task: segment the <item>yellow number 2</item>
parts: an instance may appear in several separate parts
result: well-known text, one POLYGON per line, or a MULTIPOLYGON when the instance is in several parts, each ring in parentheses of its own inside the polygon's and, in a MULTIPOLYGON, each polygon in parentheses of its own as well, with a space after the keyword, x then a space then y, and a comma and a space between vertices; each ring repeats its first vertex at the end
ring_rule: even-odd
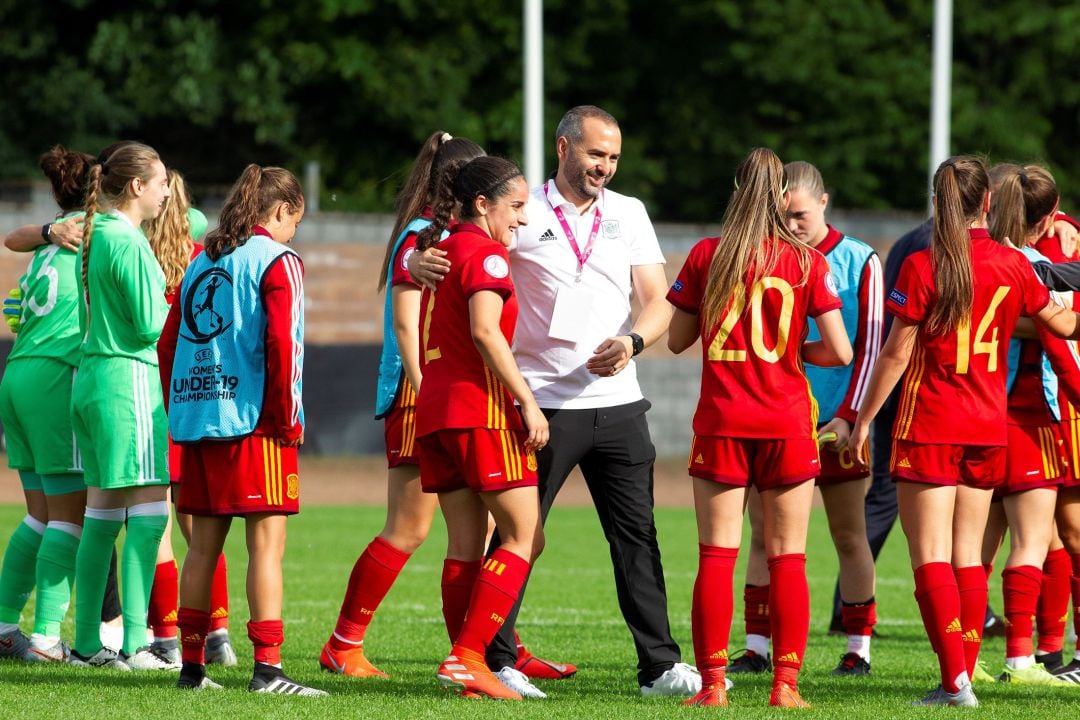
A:
POLYGON ((979 322, 976 332, 974 344, 971 343, 970 330, 970 322, 964 321, 957 329, 957 341, 956 374, 967 374, 970 366, 970 355, 988 354, 988 372, 996 372, 998 363, 998 338, 999 328, 991 326, 995 319, 995 312, 1010 291, 1010 286, 999 286, 996 291, 989 306, 979 322), (991 339, 986 340, 988 332, 991 339))

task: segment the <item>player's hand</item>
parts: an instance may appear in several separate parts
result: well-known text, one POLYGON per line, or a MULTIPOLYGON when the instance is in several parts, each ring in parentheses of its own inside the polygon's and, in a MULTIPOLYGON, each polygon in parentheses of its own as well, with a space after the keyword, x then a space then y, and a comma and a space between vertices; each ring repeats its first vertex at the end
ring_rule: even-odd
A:
POLYGON ((828 443, 826 447, 835 452, 840 452, 843 448, 847 446, 851 433, 852 427, 848 421, 839 417, 835 417, 818 430, 819 436, 829 432, 836 434, 836 439, 828 443))
POLYGON ((1050 237, 1057 237, 1063 253, 1069 258, 1076 252, 1080 233, 1073 224, 1063 219, 1059 219, 1054 222, 1051 227, 1049 233, 1050 237))
POLYGON ((437 285, 449 271, 451 264, 445 257, 447 253, 437 248, 433 247, 421 252, 412 252, 407 261, 408 272, 415 282, 433 291, 437 291, 437 285))
POLYGON ((299 436, 293 439, 281 438, 279 439, 279 443, 284 447, 299 447, 303 445, 305 437, 304 431, 302 430, 299 436))
POLYGON ((52 223, 49 233, 49 242, 65 250, 77 251, 82 241, 84 224, 82 216, 77 216, 52 223))
POLYGON ((2 312, 5 321, 13 334, 18 334, 21 325, 22 309, 22 290, 17 287, 10 290, 7 297, 3 300, 3 308, 2 312))
POLYGON ((632 339, 628 336, 617 336, 606 340, 594 350, 594 355, 588 359, 586 366, 587 370, 594 375, 607 376, 613 376, 627 366, 632 356, 632 339))
POLYGON ((863 420, 861 414, 856 420, 855 424, 852 428, 848 441, 848 448, 853 458, 855 458, 864 465, 869 465, 869 458, 867 454, 869 431, 869 423, 863 420))
POLYGON ((546 417, 535 403, 521 407, 522 416, 528 435, 525 445, 527 450, 537 451, 545 447, 549 439, 549 425, 546 417))

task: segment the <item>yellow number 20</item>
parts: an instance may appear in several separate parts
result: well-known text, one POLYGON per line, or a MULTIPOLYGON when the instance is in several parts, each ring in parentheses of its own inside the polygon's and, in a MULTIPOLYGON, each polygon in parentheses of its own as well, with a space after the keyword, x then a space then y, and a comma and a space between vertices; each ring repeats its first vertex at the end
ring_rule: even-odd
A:
POLYGON ((968 374, 971 354, 988 354, 988 372, 996 372, 998 363, 998 338, 999 328, 991 326, 995 318, 995 311, 1011 290, 1009 286, 999 286, 996 291, 989 306, 979 322, 973 345, 970 336, 970 323, 966 320, 957 327, 957 341, 956 374, 968 374), (986 340, 988 332, 991 339, 986 340))
MULTIPOLYGON (((793 290, 790 284, 782 278, 769 276, 761 279, 755 283, 750 299, 751 345, 756 356, 769 363, 777 363, 786 353, 792 317, 794 298, 793 290), (778 291, 781 295, 781 306, 776 335, 776 346, 770 349, 765 346, 763 331, 764 320, 762 306, 763 294, 769 290, 778 291)), ((708 356, 709 361, 733 361, 740 362, 746 360, 746 350, 724 349, 724 346, 741 317, 745 306, 745 296, 738 290, 734 301, 722 320, 716 335, 709 347, 708 356)))

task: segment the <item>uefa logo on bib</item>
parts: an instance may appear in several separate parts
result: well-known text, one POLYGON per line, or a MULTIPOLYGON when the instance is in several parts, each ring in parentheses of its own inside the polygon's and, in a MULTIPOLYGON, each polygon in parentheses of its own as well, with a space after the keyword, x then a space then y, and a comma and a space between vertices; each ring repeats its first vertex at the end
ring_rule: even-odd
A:
POLYGON ((191 341, 203 345, 228 330, 233 324, 233 304, 232 300, 233 282, 232 275, 220 268, 211 268, 197 277, 183 300, 182 313, 184 328, 187 332, 182 336, 191 341))

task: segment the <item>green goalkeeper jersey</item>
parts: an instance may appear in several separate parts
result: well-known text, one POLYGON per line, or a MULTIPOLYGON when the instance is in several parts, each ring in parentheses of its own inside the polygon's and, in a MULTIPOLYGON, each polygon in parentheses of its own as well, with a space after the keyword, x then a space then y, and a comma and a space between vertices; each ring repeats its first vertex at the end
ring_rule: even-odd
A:
MULTIPOLYGON (((76 253, 51 244, 46 244, 36 249, 26 272, 19 280, 22 296, 22 307, 19 333, 8 360, 26 357, 45 357, 57 359, 72 366, 78 366, 81 340, 78 312, 79 285, 76 253)), ((67 214, 65 218, 84 214, 79 212, 67 214)))
MULTIPOLYGON (((87 279, 89 287, 87 313, 85 296, 80 291, 80 322, 85 333, 82 351, 84 356, 129 357, 157 366, 156 347, 168 310, 164 297, 165 277, 144 234, 119 212, 94 215, 90 246, 87 279)), ((83 246, 80 252, 76 273, 80 272, 83 246)))

